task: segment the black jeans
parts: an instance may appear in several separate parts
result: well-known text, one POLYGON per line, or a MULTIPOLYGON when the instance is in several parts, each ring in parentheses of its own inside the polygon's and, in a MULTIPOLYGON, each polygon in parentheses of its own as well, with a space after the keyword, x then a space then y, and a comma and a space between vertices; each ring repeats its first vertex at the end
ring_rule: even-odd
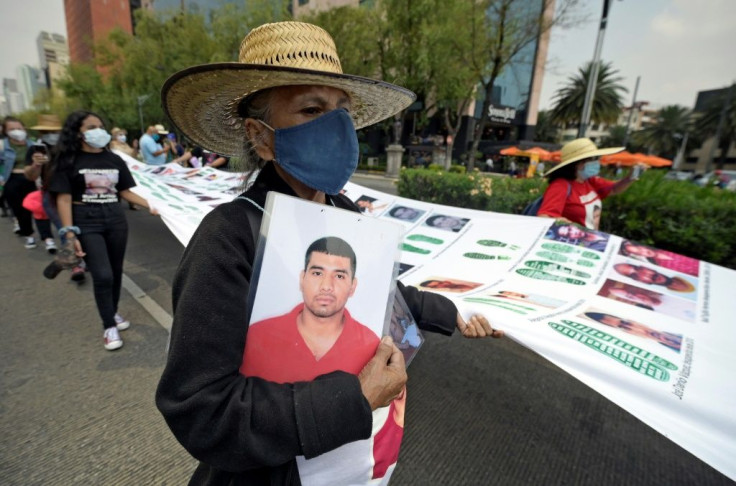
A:
POLYGON ((22 174, 12 173, 6 182, 3 191, 7 202, 12 210, 14 215, 17 219, 20 229, 19 236, 30 236, 34 234, 32 213, 21 206, 25 196, 36 190, 36 186, 34 182, 30 181, 22 174))
POLYGON ((73 219, 73 224, 79 227, 81 232, 78 238, 86 255, 84 259, 93 278, 93 285, 96 304, 105 329, 115 326, 114 316, 117 310, 121 289, 124 257, 127 242, 128 226, 124 213, 119 203, 72 205, 73 219))

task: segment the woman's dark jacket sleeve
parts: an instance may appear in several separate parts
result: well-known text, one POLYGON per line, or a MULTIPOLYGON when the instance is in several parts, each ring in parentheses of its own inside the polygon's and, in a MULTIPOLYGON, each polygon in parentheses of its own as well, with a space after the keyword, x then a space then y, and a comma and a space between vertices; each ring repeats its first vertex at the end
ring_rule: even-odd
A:
POLYGON ((420 329, 431 332, 434 332, 446 335, 451 335, 456 327, 458 312, 453 302, 445 297, 434 293, 421 291, 411 286, 406 286, 398 281, 398 288, 407 304, 420 329))
POLYGON ((350 442, 368 438, 371 433, 372 420, 370 406, 362 394, 357 376, 342 372, 334 372, 307 383, 277 384, 254 378, 246 378, 239 373, 243 355, 247 330, 246 316, 251 264, 255 250, 249 221, 245 212, 235 202, 220 206, 205 218, 185 251, 173 284, 174 317, 168 360, 156 394, 156 404, 179 442, 196 458, 218 470, 235 472, 284 464, 301 455, 311 458, 350 442))

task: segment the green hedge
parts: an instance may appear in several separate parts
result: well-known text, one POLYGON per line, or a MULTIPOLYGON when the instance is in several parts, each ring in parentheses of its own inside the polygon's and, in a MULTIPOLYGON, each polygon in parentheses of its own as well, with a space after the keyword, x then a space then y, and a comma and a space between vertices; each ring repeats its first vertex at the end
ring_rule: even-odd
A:
MULTIPOLYGON (((686 181, 664 180, 664 172, 648 171, 624 193, 606 199, 601 221, 601 230, 657 247, 736 269, 736 193, 710 188, 702 188, 686 181)), ((406 169, 401 171, 397 189, 401 196, 428 202, 464 208, 515 214, 519 214, 527 204, 543 193, 547 182, 541 178, 518 179, 478 172, 463 174, 421 169, 406 169)))

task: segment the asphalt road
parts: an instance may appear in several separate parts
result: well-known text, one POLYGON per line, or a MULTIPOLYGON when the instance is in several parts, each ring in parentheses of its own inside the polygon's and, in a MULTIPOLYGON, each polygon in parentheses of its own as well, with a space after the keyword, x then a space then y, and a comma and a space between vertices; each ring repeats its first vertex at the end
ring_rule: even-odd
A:
MULTIPOLYGON (((153 393, 165 360, 166 330, 127 292, 122 295, 121 308, 134 324, 123 335, 125 347, 111 354, 101 346, 101 330, 89 282, 77 287, 64 273, 52 282, 40 277, 50 257, 41 249, 24 250, 21 239, 12 235, 10 221, 0 219, 0 328, 3 336, 0 347, 0 485, 122 484, 126 485, 185 484, 196 462, 176 443, 153 404, 153 393)), ((723 485, 734 483, 581 383, 510 339, 477 341, 431 335, 410 367, 405 439, 392 485, 723 485)), ((126 275, 166 312, 171 313, 170 284, 183 248, 158 219, 138 210, 128 213, 131 230, 125 267, 126 275)), ((392 183, 376 177, 355 177, 354 182, 390 191, 392 183)))

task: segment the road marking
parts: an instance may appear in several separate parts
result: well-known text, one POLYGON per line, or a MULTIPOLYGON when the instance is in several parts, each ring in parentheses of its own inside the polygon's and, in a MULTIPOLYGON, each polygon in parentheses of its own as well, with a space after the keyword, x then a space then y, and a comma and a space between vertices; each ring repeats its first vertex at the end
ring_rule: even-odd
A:
POLYGON ((157 322, 170 333, 172 325, 173 319, 163 308, 152 299, 131 279, 125 274, 123 274, 122 281, 122 285, 157 322))

